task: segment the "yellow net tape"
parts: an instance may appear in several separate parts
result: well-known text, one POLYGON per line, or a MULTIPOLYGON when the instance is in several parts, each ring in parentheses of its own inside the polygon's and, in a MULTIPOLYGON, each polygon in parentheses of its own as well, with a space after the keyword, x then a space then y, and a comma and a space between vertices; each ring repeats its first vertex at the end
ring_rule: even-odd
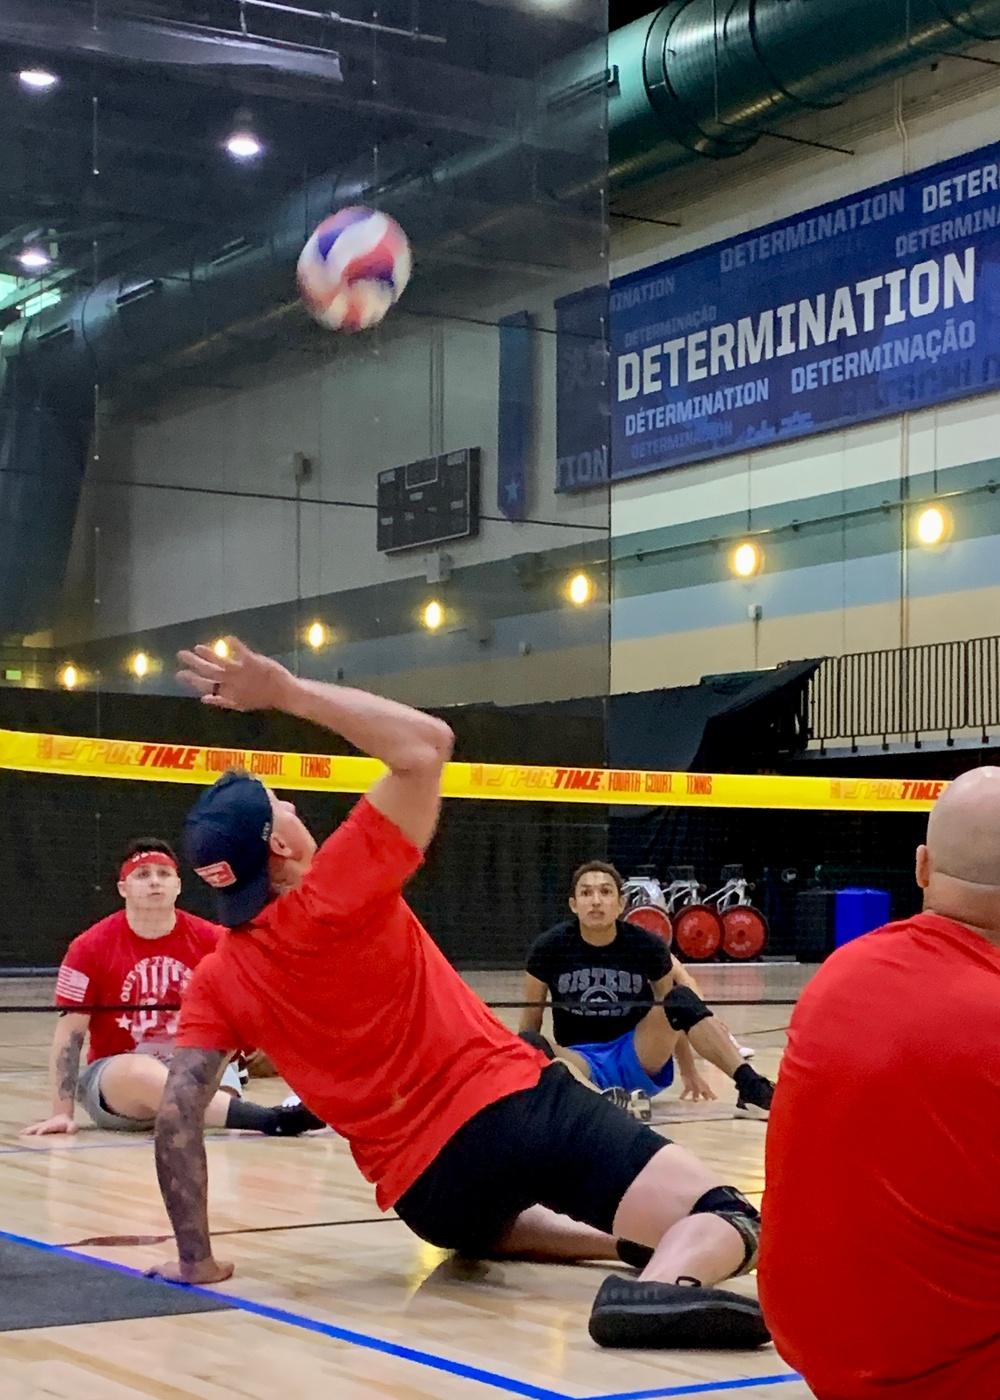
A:
MULTIPOLYGON (((946 785, 940 781, 804 776, 741 775, 486 764, 455 762, 447 766, 442 787, 446 797, 650 806, 736 807, 844 811, 912 812, 929 810, 946 785)), ((57 775, 205 784, 213 782, 230 767, 243 768, 276 788, 349 793, 365 792, 384 770, 378 762, 366 758, 151 743, 18 732, 0 729, 0 769, 57 775)))

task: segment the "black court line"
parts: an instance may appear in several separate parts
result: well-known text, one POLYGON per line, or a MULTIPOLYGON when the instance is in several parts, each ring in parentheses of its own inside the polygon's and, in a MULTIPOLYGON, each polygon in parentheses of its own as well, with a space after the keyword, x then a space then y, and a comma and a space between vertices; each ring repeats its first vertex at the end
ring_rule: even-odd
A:
MULTIPOLYGON (((213 1239, 231 1236, 328 1228, 355 1225, 365 1225, 388 1222, 403 1223, 397 1215, 382 1215, 377 1217, 253 1227, 242 1227, 209 1232, 213 1239)), ((60 1248, 73 1250, 88 1247, 137 1247, 157 1245, 169 1242, 174 1238, 172 1234, 157 1235, 128 1235, 91 1237, 62 1244, 60 1248)))
MULTIPOLYGON (((180 1010, 177 1004, 144 1004, 108 1006, 95 1004, 69 1007, 55 1006, 49 1003, 41 1005, 0 1005, 0 1014, 20 1014, 67 1013, 77 1014, 118 1013, 132 1013, 157 1011, 172 1012, 180 1010)), ((707 999, 714 1005, 730 1006, 797 1006, 799 998, 723 998, 711 996, 707 999)), ((512 1001, 484 1001, 488 1009, 524 1009, 536 1007, 538 1003, 527 1003, 522 1000, 512 1001)), ((550 1003, 548 1009, 574 1009, 570 1003, 550 1003)), ((18 1046, 0 1046, 0 1048, 21 1048, 18 1046)))

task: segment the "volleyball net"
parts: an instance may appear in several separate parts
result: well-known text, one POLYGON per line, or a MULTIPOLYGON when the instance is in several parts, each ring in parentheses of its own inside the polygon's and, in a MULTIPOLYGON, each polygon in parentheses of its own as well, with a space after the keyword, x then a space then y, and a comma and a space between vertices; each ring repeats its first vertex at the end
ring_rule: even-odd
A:
MULTIPOLYGON (((448 956, 460 967, 521 968, 526 948, 540 931, 565 916, 571 872, 588 859, 610 859, 629 881, 633 906, 665 909, 667 918, 637 912, 636 919, 675 937, 675 951, 696 961, 753 959, 761 955, 794 957, 800 951, 803 900, 812 891, 858 886, 886 890, 894 917, 911 912, 918 899, 912 876, 913 852, 943 782, 815 776, 711 774, 459 762, 448 764, 444 779, 445 804, 440 831, 410 891, 411 900, 448 956), (734 912, 750 905, 763 919, 734 912)), ((55 968, 74 933, 118 906, 117 857, 125 843, 139 834, 174 840, 198 785, 210 783, 231 767, 243 768, 279 790, 293 792, 303 817, 321 840, 381 773, 378 762, 357 757, 0 730, 0 783, 4 828, 0 865, 6 896, 0 936, 0 970, 55 968)), ((184 906, 211 916, 208 891, 185 875, 184 906)))

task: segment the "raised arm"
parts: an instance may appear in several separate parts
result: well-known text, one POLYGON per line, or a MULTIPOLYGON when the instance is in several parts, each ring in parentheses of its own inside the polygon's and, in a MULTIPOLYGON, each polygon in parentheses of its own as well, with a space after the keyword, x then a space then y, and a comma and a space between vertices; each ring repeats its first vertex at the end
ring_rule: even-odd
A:
POLYGON ((81 1055, 90 1020, 89 1013, 70 1012, 61 1016, 57 1022, 50 1054, 50 1073, 52 1093, 52 1117, 24 1129, 26 1135, 75 1134, 79 1128, 74 1120, 81 1055))
POLYGON ((214 1261, 208 1224, 208 1187, 204 1129, 205 1111, 215 1092, 228 1056, 223 1052, 181 1048, 174 1052, 156 1121, 155 1134, 155 1159, 160 1188, 177 1243, 178 1262, 152 1268, 149 1273, 177 1282, 202 1285, 221 1282, 232 1276, 234 1266, 214 1261))
POLYGON ((228 639, 229 657, 221 658, 205 645, 178 654, 185 667, 179 677, 202 695, 204 703, 222 708, 248 710, 272 708, 311 721, 338 734, 358 749, 385 764, 389 771, 370 791, 367 798, 421 850, 429 844, 437 824, 440 807, 440 781, 443 768, 452 754, 453 733, 444 722, 407 706, 363 691, 296 678, 276 661, 252 652, 234 638, 228 639))
POLYGON ((548 988, 546 984, 526 971, 524 978, 523 1001, 531 1004, 522 1008, 519 1025, 519 1032, 531 1031, 537 1033, 541 1031, 548 992, 548 988))

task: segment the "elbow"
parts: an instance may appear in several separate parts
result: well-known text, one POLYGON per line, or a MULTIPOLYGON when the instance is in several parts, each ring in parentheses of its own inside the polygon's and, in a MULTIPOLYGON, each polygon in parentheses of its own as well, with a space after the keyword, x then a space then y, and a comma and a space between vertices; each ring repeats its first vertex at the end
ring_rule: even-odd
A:
POLYGON ((442 766, 450 760, 454 751, 455 737, 454 732, 448 724, 438 719, 433 719, 433 734, 428 738, 435 751, 442 766))
POLYGON ((452 756, 454 745, 454 734, 450 727, 441 721, 428 716, 429 724, 428 729, 414 745, 406 756, 405 763, 400 765, 410 772, 435 776, 440 773, 452 756))

